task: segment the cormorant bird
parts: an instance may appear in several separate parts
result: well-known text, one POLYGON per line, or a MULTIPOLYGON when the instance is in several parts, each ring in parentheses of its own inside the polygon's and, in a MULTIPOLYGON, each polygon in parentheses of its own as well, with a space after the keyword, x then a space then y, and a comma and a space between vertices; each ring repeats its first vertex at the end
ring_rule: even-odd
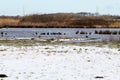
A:
POLYGON ((0 74, 0 78, 4 78, 9 77, 5 74, 0 74))

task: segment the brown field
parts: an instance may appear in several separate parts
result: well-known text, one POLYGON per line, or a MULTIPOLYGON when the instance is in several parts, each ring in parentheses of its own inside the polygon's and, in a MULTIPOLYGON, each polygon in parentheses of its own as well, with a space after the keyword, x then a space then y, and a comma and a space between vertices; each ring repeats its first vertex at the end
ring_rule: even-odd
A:
POLYGON ((81 13, 77 14, 79 13, 57 13, 55 14, 45 14, 37 15, 39 14, 29 15, 16 17, 14 16, 10 17, 12 16, 1 16, 0 19, 0 27, 3 28, 7 27, 10 28, 14 27, 18 28, 20 27, 25 28, 29 27, 34 28, 34 27, 39 28, 50 28, 48 27, 52 28, 56 27, 65 28, 120 28, 120 21, 119 16, 111 16, 107 15, 105 16, 101 15, 97 16, 93 15, 88 15, 81 13))
POLYGON ((21 19, 9 18, 0 18, 0 27, 13 26, 17 26, 20 20, 21 19))

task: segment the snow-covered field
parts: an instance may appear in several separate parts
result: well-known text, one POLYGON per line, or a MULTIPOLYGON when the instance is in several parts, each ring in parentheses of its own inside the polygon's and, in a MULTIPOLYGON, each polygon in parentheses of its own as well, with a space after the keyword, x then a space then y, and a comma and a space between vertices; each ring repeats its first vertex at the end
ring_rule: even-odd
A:
POLYGON ((115 48, 104 47, 86 46, 65 45, 41 45, 37 46, 18 47, 6 46, 0 46, 0 74, 5 74, 9 77, 2 79, 5 80, 120 80, 120 53, 119 49, 115 48), (98 78, 101 77, 103 78, 98 78))

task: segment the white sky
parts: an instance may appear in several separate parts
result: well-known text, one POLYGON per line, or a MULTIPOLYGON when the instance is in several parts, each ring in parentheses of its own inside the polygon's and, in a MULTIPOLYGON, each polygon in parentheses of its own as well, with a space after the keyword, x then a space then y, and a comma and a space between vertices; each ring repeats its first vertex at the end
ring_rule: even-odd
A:
POLYGON ((22 15, 25 14, 23 13, 28 14, 50 13, 67 12, 91 12, 95 13, 97 11, 101 14, 113 14, 120 15, 120 0, 0 0, 0 15, 22 15))

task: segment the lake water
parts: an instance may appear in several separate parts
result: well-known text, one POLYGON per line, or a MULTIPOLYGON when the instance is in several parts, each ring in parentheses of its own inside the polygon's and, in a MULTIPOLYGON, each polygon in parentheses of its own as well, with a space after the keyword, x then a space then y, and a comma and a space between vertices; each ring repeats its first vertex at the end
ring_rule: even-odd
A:
POLYGON ((120 40, 120 34, 112 35, 114 34, 95 34, 95 30, 100 31, 100 30, 105 31, 105 30, 114 31, 120 32, 120 28, 1 28, 0 31, 0 37, 3 38, 1 37, 12 38, 25 38, 23 39, 30 38, 40 38, 44 39, 53 38, 85 38, 85 37, 89 38, 93 38, 98 39, 103 41, 116 40, 120 40), (83 32, 81 31, 88 33, 86 34, 80 34, 80 32, 83 32), (77 34, 75 33, 78 32, 77 34))

